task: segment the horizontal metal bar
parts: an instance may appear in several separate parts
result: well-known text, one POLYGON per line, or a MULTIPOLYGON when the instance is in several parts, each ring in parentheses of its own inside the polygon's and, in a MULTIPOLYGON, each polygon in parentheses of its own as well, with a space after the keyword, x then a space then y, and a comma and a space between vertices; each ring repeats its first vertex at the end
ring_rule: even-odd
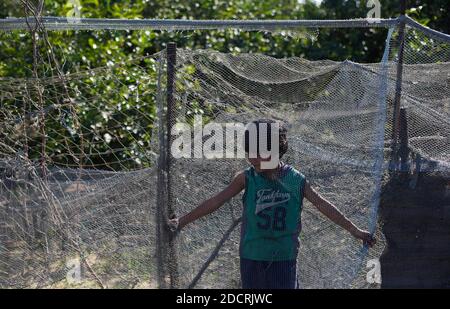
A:
MULTIPOLYGON (((399 19, 361 19, 339 20, 185 20, 163 19, 114 19, 92 18, 42 17, 42 22, 47 30, 140 30, 144 29, 163 30, 175 30, 177 31, 186 30, 240 29, 249 31, 294 30, 300 27, 319 28, 350 28, 363 27, 367 28, 380 27, 391 27, 397 25, 399 19)), ((7 18, 0 20, 0 30, 6 31, 17 30, 27 30, 28 27, 26 18, 7 18)), ((32 25, 36 22, 34 17, 28 17, 28 22, 32 25)))
POLYGON ((405 23, 410 26, 420 30, 421 31, 428 35, 441 40, 448 42, 450 42, 450 35, 432 29, 422 25, 413 19, 408 16, 404 15, 406 16, 401 16, 399 20, 404 19, 405 23))

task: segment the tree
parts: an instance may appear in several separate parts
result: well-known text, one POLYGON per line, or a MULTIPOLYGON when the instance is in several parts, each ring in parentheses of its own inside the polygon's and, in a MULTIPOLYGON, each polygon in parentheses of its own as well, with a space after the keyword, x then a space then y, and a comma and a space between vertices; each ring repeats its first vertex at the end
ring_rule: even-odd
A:
MULTIPOLYGON (((276 57, 300 56, 311 60, 328 59, 340 61, 348 59, 358 62, 379 62, 384 50, 387 28, 363 28, 359 29, 320 29, 318 36, 313 40, 315 29, 298 29, 296 38, 278 33, 266 33, 230 30, 224 31, 203 31, 175 32, 142 30, 138 31, 80 31, 48 32, 48 38, 51 48, 44 44, 38 45, 42 55, 38 68, 40 77, 55 75, 55 63, 47 63, 53 54, 58 61, 58 67, 63 74, 85 71, 100 67, 111 67, 119 63, 135 73, 132 78, 117 74, 103 80, 97 79, 85 81, 87 86, 81 90, 83 97, 95 98, 95 91, 104 93, 104 100, 92 101, 93 105, 79 104, 77 108, 82 134, 87 136, 94 131, 99 137, 109 133, 110 138, 105 139, 104 143, 96 143, 91 150, 102 153, 111 148, 139 149, 138 140, 144 141, 144 146, 150 144, 150 134, 155 108, 154 97, 148 96, 145 104, 124 98, 132 98, 136 90, 132 83, 149 76, 155 80, 156 65, 148 59, 137 66, 133 59, 154 54, 164 49, 166 42, 175 41, 180 48, 203 49, 212 49, 223 52, 242 53, 262 53, 276 57), (127 117, 114 110, 129 107, 150 115, 150 119, 144 119, 138 114, 127 113, 127 117), (112 82, 113 78, 120 78, 120 88, 112 82), (135 128, 127 129, 129 122, 140 124, 135 128), (112 123, 123 124, 111 131, 112 123), (109 89, 114 89, 116 94, 107 95, 109 89), (103 117, 97 110, 103 111, 109 116, 103 117), (137 70, 141 65, 146 71, 137 70)), ((367 0, 349 0, 345 1, 323 0, 319 6, 313 1, 283 0, 279 1, 263 0, 257 2, 249 0, 162 0, 156 1, 134 0, 80 0, 82 17, 101 18, 212 19, 346 19, 367 17, 367 0)), ((31 36, 25 31, 0 32, 0 77, 31 77, 33 73, 33 52, 31 36)), ((423 4, 417 0, 411 0, 408 13, 423 24, 444 32, 449 32, 448 13, 448 0, 439 0, 423 4)), ((45 0, 43 16, 69 16, 73 13, 74 5, 78 0, 45 0)), ((0 3, 0 18, 24 16, 26 12, 17 0, 5 0, 0 3)), ((47 123, 54 128, 53 144, 48 143, 49 151, 57 152, 63 143, 60 137, 67 133, 59 122, 47 123)), ((394 1, 382 1, 381 12, 383 18, 398 16, 399 4, 394 1)), ((139 84, 138 91, 150 90, 154 83, 139 84)), ((74 126, 74 119, 67 115, 64 121, 66 126, 74 126)), ((71 137, 74 146, 80 143, 80 135, 71 137)), ((98 160, 113 161, 114 157, 109 154, 98 160)), ((11 101, 9 107, 23 108, 11 101)))

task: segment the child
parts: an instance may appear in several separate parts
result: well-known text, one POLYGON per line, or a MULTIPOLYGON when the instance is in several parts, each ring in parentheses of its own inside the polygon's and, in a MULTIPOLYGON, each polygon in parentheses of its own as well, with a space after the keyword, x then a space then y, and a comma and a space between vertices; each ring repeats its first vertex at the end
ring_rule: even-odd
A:
POLYGON ((260 133, 263 124, 267 135, 266 146, 267 150, 271 152, 271 128, 279 128, 279 144, 278 151, 280 160, 288 148, 287 137, 287 131, 281 124, 274 121, 262 119, 252 123, 256 128, 257 155, 248 156, 251 142, 255 142, 247 129, 245 133, 245 151, 251 167, 237 174, 232 182, 222 191, 202 203, 189 213, 179 218, 169 220, 169 226, 173 231, 180 230, 190 223, 204 216, 213 212, 239 193, 244 189, 240 249, 240 267, 242 287, 251 289, 258 288, 297 288, 296 267, 296 261, 299 243, 298 238, 301 228, 301 212, 303 207, 302 203, 304 196, 321 212, 331 220, 371 247, 376 242, 369 232, 359 229, 332 204, 317 193, 309 184, 303 175, 292 167, 279 161, 277 167, 270 169, 263 169, 261 165, 272 158, 262 158, 259 151, 260 143, 260 133))

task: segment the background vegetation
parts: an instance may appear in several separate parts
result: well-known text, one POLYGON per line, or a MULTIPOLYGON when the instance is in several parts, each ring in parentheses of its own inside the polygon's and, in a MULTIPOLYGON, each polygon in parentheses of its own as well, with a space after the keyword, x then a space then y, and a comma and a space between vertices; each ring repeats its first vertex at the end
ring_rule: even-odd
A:
MULTIPOLYGON (((383 52, 386 29, 321 29, 317 41, 297 40, 279 35, 267 35, 263 33, 230 31, 212 31, 173 33, 150 31, 134 31, 74 32, 52 33, 51 42, 66 56, 66 69, 102 66, 109 61, 117 61, 131 55, 136 56, 155 53, 163 49, 167 41, 171 39, 176 41, 179 47, 200 48, 210 48, 225 52, 260 52, 277 57, 302 56, 312 60, 324 59, 339 60, 349 59, 358 62, 378 62, 383 52)), ((366 0, 324 0, 319 3, 309 0, 283 0, 279 1, 269 0, 254 1, 250 0, 79 0, 45 0, 44 15, 51 16, 67 16, 73 14, 73 3, 78 2, 82 5, 81 16, 88 18, 153 18, 176 19, 346 19, 367 17, 366 0)), ((23 33, 0 41, 0 76, 26 76, 26 72, 17 69, 31 63, 31 51, 23 33)), ((449 12, 448 0, 423 1, 409 0, 408 14, 423 24, 441 32, 450 33, 449 12)), ((24 16, 25 12, 19 0, 5 0, 0 3, 0 18, 24 16)), ((399 1, 385 0, 381 2, 382 18, 395 18, 399 11, 399 1)))
MULTIPOLYGON (((232 31, 188 31, 184 32, 150 31, 68 31, 48 33, 48 45, 39 42, 41 60, 33 73, 33 52, 31 36, 27 31, 14 31, 0 34, 0 77, 10 77, 55 76, 55 63, 48 65, 53 54, 60 68, 59 73, 66 74, 122 63, 163 50, 167 42, 175 41, 180 48, 203 49, 212 49, 224 52, 256 52, 277 57, 299 56, 312 60, 328 59, 340 61, 347 59, 358 62, 379 62, 383 53, 386 29, 360 29, 321 29, 316 40, 305 38, 295 39, 288 36, 258 32, 232 31)), ((55 132, 45 141, 39 135, 28 137, 31 151, 36 150, 34 157, 42 156, 43 142, 49 155, 69 153, 77 154, 81 152, 100 153, 117 148, 126 149, 124 153, 113 155, 109 154, 89 159, 92 164, 132 159, 133 164, 141 162, 146 155, 144 151, 150 142, 154 115, 156 111, 154 99, 155 83, 148 80, 148 76, 155 78, 156 65, 150 61, 141 64, 146 70, 137 70, 131 79, 124 76, 114 75, 114 80, 104 76, 100 83, 93 80, 85 80, 80 98, 90 98, 102 93, 101 100, 91 101, 92 105, 80 104, 68 110, 57 111, 67 116, 44 123, 46 132, 55 132), (78 149, 85 139, 93 140, 99 137, 101 141, 95 144, 91 142, 88 150, 78 149), (135 88, 145 93, 145 100, 133 101, 135 88)), ((366 0, 350 0, 346 1, 324 0, 319 3, 311 0, 157 0, 44 0, 43 16, 73 16, 74 3, 81 3, 81 17, 92 18, 126 18, 203 19, 346 19, 367 17, 366 0)), ((440 31, 450 33, 448 0, 423 1, 409 0, 408 14, 423 24, 440 31)), ((20 100, 2 100, 0 107, 5 110, 15 109, 36 112, 63 98, 51 98, 51 100, 29 105, 20 100)), ((0 18, 21 17, 27 14, 21 0, 3 0, 0 4, 0 18)), ((382 18, 397 17, 399 10, 399 1, 381 1, 382 18)), ((67 156, 58 162, 70 166, 76 165, 77 160, 74 154, 72 160, 67 156)), ((38 0, 28 1, 35 4, 38 0)))

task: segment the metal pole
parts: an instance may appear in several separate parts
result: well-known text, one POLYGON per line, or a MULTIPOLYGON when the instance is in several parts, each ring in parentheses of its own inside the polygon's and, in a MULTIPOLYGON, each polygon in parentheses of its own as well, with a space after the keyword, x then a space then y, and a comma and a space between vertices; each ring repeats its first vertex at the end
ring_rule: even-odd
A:
POLYGON ((158 72, 158 94, 157 98, 158 102, 158 127, 159 153, 157 167, 158 165, 157 174, 157 195, 155 220, 156 232, 156 247, 157 273, 158 288, 166 288, 166 276, 167 272, 166 263, 167 252, 166 247, 166 239, 164 236, 166 235, 164 221, 165 216, 164 213, 165 206, 167 203, 167 193, 166 195, 167 186, 165 170, 166 164, 166 145, 165 134, 164 111, 164 106, 163 102, 161 77, 163 69, 163 61, 160 57, 160 62, 158 72))
MULTIPOLYGON (((53 17, 44 16, 41 18, 43 26, 49 31, 78 30, 170 30, 174 31, 179 30, 183 31, 188 30, 208 30, 231 29, 239 29, 247 31, 279 31, 279 29, 291 30, 295 30, 300 27, 325 28, 331 28, 390 27, 398 24, 397 19, 381 19, 377 23, 370 22, 365 18, 346 20, 193 20, 171 19, 117 19, 95 18, 53 17)), ((12 18, 0 19, 0 31, 27 30, 27 23, 33 25, 37 23, 36 18, 30 16, 27 18, 12 18)))
MULTIPOLYGON (((167 44, 167 116, 166 120, 167 134, 166 138, 167 142, 166 155, 166 165, 165 170, 167 177, 167 219, 175 215, 172 192, 172 176, 170 172, 172 161, 172 157, 170 152, 172 139, 171 136, 171 130, 175 120, 175 109, 174 90, 176 75, 176 45, 173 41, 167 44)), ((173 236, 168 234, 168 242, 169 246, 168 251, 168 255, 170 282, 170 287, 175 288, 179 286, 178 268, 177 257, 175 250, 175 245, 173 236)))
POLYGON ((396 80, 396 88, 394 102, 393 118, 392 133, 392 142, 391 147, 392 151, 391 158, 391 165, 396 171, 399 157, 398 150, 398 146, 400 123, 400 115, 401 99, 402 89, 403 67, 404 50, 405 36, 405 29, 406 21, 405 23, 406 5, 406 0, 400 0, 400 8, 401 14, 400 18, 398 43, 399 49, 398 54, 398 58, 396 80))

